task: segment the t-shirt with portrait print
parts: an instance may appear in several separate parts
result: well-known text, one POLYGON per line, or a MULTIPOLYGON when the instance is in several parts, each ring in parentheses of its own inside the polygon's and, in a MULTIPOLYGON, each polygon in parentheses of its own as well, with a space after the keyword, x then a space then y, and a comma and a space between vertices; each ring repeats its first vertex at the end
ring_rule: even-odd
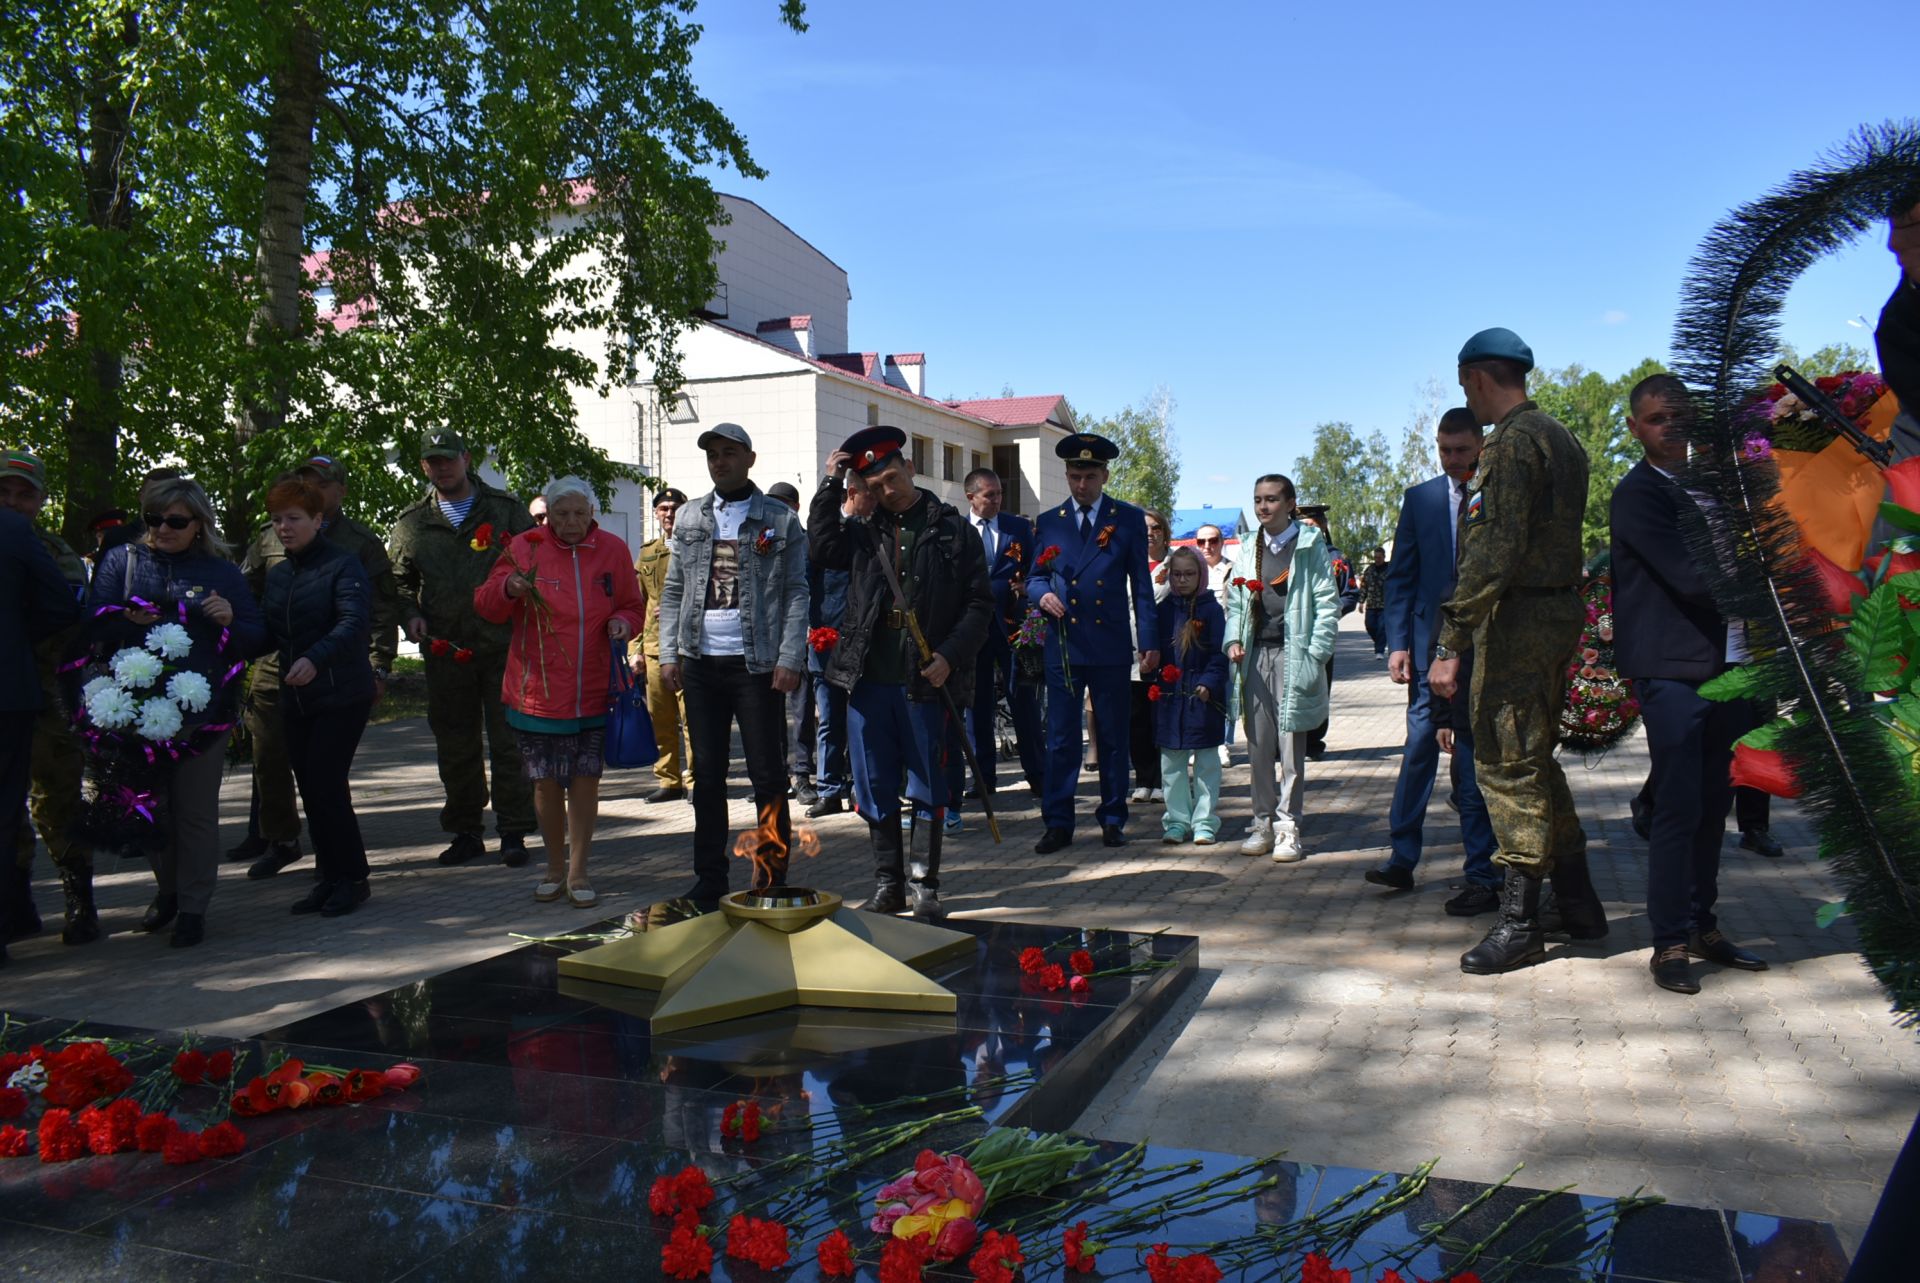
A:
POLYGON ((735 656, 744 654, 744 641, 740 617, 741 567, 740 530, 752 496, 728 502, 716 495, 713 504, 714 531, 708 580, 704 591, 702 620, 703 638, 701 653, 706 656, 735 656))

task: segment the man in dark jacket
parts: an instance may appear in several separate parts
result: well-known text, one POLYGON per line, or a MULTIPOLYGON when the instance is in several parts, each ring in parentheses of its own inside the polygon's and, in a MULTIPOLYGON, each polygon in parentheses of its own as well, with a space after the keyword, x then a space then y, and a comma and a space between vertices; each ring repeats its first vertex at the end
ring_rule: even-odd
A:
POLYGON ((994 609, 980 540, 955 509, 914 484, 913 464, 901 451, 907 436, 897 428, 878 426, 857 432, 829 459, 829 474, 813 500, 809 523, 810 557, 820 568, 850 571, 841 637, 826 663, 821 679, 848 692, 848 737, 857 810, 869 825, 876 859, 876 891, 865 908, 894 914, 906 907, 904 884, 910 874, 915 917, 942 916, 937 894, 946 798, 944 754, 949 733, 948 706, 938 689, 946 686, 958 708, 972 699, 976 656, 984 642, 994 609), (924 661, 878 558, 888 556, 903 587, 907 604, 932 654, 924 661), (911 864, 904 868, 898 780, 902 763, 907 769, 909 799, 918 814, 910 832, 911 864), (877 510, 869 521, 845 519, 841 513, 848 489, 873 492, 877 510))
MULTIPOLYGON (((0 509, 0 870, 13 868, 17 854, 15 849, 24 816, 36 719, 46 703, 34 656, 35 643, 79 619, 81 609, 63 575, 28 520, 9 509, 0 509)), ((0 897, 12 897, 12 880, 0 877, 0 897)), ((0 942, 0 966, 8 959, 4 943, 0 942)), ((10 906, 0 901, 0 920, 10 906)))
POLYGON ((1695 502, 1672 478, 1686 459, 1685 430, 1691 408, 1685 387, 1676 377, 1660 373, 1642 381, 1630 394, 1628 427, 1646 453, 1614 490, 1610 510, 1616 660, 1620 673, 1635 680, 1647 733, 1654 804, 1648 878, 1648 918, 1654 946, 1650 967, 1655 984, 1671 991, 1696 994, 1700 987, 1690 974, 1689 955, 1744 970, 1766 970, 1765 961, 1735 945, 1718 930, 1714 909, 1725 821, 1733 802, 1729 772, 1734 739, 1750 727, 1750 713, 1743 701, 1714 702, 1699 695, 1699 686, 1745 658, 1743 638, 1719 613, 1706 581, 1690 559, 1675 552, 1681 545, 1684 516, 1695 502))

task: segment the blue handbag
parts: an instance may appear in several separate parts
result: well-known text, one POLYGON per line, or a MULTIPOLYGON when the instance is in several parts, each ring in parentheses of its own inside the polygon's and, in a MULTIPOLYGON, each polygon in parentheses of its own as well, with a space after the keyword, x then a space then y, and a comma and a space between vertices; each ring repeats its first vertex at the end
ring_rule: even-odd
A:
POLYGON ((603 743, 603 759, 606 767, 616 769, 634 769, 653 766, 658 756, 658 747, 647 706, 645 685, 635 681, 623 649, 618 645, 611 647, 611 673, 609 685, 609 703, 603 743))

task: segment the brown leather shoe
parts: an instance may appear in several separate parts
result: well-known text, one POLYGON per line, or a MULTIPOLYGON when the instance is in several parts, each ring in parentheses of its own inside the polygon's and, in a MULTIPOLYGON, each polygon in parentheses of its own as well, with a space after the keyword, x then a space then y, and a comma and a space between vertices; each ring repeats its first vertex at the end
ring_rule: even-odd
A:
POLYGON ((1688 960, 1688 947, 1684 945, 1672 945, 1655 951, 1649 964, 1654 981, 1659 987, 1675 992, 1686 994, 1697 994, 1700 990, 1699 984, 1692 977, 1688 960))

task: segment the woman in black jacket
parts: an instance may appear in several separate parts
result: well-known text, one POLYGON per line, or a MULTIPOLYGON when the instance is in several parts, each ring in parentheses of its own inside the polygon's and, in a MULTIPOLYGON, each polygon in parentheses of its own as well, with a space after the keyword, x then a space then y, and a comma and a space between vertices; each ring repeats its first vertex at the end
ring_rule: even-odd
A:
POLYGON ((291 910, 331 917, 347 914, 369 897, 367 854, 352 803, 348 774, 375 697, 375 680, 368 658, 371 629, 371 587, 356 556, 323 536, 324 495, 310 482, 290 478, 275 485, 266 499, 272 525, 288 555, 267 574, 262 602, 270 640, 279 650, 286 746, 315 846, 318 882, 291 910))

